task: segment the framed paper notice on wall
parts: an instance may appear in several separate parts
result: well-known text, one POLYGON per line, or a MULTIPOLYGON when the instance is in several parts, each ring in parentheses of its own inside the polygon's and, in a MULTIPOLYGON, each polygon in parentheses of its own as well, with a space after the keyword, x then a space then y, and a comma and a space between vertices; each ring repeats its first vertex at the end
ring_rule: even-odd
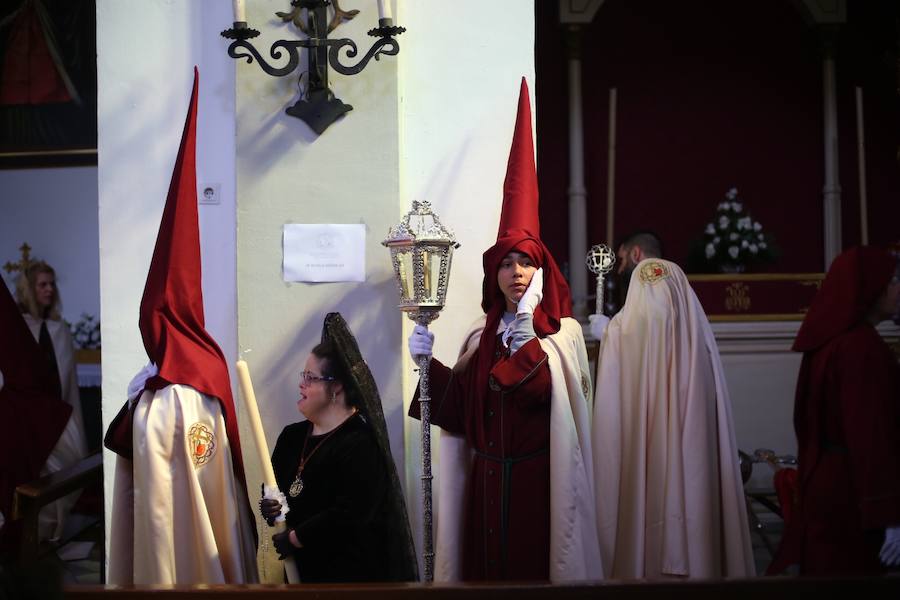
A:
POLYGON ((300 282, 365 282, 365 224, 285 224, 283 231, 283 281, 300 282))

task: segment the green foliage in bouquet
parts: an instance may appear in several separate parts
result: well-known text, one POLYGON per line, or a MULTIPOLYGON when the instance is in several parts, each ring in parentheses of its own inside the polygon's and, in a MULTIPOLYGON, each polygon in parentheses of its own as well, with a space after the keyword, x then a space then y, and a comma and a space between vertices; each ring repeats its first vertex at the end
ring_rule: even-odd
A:
POLYGON ((693 242, 688 260, 689 270, 693 272, 720 273, 742 272, 764 265, 773 263, 777 258, 778 254, 773 236, 763 231, 763 226, 759 221, 755 221, 739 199, 737 188, 731 188, 726 194, 726 200, 718 205, 714 218, 707 224, 702 236, 693 242))

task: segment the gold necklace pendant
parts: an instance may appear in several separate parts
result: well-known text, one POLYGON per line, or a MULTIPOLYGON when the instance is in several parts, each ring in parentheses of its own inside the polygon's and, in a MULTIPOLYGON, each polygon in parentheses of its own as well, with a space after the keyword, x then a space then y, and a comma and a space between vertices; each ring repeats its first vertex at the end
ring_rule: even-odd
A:
POLYGON ((289 495, 295 499, 302 491, 304 487, 304 484, 301 478, 301 474, 299 472, 294 480, 289 489, 289 495))

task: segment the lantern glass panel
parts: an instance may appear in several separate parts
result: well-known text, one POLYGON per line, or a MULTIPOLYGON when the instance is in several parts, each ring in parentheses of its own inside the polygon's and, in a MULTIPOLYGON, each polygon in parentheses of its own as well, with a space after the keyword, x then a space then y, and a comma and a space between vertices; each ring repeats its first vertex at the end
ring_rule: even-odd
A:
POLYGON ((439 290, 441 259, 441 253, 439 249, 425 249, 423 253, 424 283, 424 301, 428 303, 437 303, 439 299, 439 290))
POLYGON ((405 248, 397 251, 397 258, 398 272, 401 289, 401 301, 405 302, 414 298, 414 279, 413 254, 410 248, 405 248))

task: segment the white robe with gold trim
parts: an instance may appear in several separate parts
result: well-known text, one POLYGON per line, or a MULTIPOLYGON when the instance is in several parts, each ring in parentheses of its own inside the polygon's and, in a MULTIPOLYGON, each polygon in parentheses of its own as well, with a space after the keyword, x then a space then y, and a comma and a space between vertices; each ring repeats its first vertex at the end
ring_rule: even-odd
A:
POLYGON ((224 419, 219 401, 184 385, 171 385, 155 392, 146 389, 138 400, 134 413, 133 442, 133 461, 117 456, 112 514, 108 582, 115 584, 188 584, 249 583, 258 581, 252 523, 245 490, 235 476, 224 419))
POLYGON ((633 273, 624 309, 611 320, 602 341, 599 358, 593 418, 593 444, 599 538, 608 575, 615 579, 654 578, 664 576, 682 576, 700 578, 755 575, 730 401, 716 342, 704 312, 681 269, 672 263, 657 258, 642 261, 633 273))

